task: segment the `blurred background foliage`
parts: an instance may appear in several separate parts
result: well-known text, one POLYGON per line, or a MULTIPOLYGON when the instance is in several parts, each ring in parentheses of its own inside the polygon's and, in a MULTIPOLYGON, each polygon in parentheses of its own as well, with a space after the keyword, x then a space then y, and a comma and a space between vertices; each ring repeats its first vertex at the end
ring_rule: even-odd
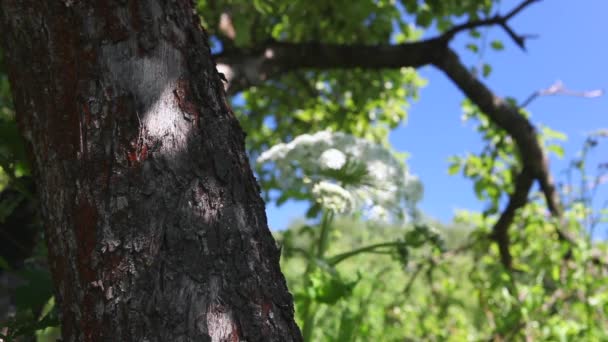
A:
MULTIPOLYGON (((466 99, 461 106, 466 119, 474 123, 483 143, 478 152, 455 156, 450 160, 449 173, 471 179, 476 197, 488 205, 482 212, 460 211, 449 224, 442 224, 424 213, 414 214, 416 198, 422 196, 422 185, 393 205, 407 211, 404 217, 380 220, 360 211, 337 211, 326 203, 348 199, 348 182, 367 187, 365 173, 351 163, 319 167, 312 176, 294 166, 300 189, 289 188, 276 170, 276 160, 254 163, 266 150, 304 135, 323 131, 343 133, 382 147, 408 170, 404 156, 407 151, 396 151, 389 145, 388 132, 407 120, 408 109, 426 82, 413 68, 387 70, 305 70, 291 72, 235 95, 231 102, 247 135, 247 146, 267 201, 306 200, 310 205, 308 215, 275 235, 282 250, 282 268, 295 299, 297 320, 307 341, 608 341, 608 279, 605 241, 591 240, 593 230, 606 219, 606 209, 595 206, 595 195, 607 166, 588 165, 586 156, 601 143, 607 131, 599 130, 588 138, 578 156, 564 156, 573 160, 560 190, 566 209, 564 221, 551 218, 541 194, 532 193, 526 206, 517 212, 510 233, 514 269, 505 269, 490 235, 506 195, 514 190, 514 176, 522 167, 515 143, 466 99), (578 241, 574 247, 558 239, 554 228, 558 226, 574 235, 578 241), (322 181, 343 189, 332 193, 312 191, 322 181)), ((197 7, 215 53, 232 49, 253 49, 268 41, 352 44, 382 44, 418 41, 427 29, 443 32, 457 23, 486 18, 494 14, 500 0, 360 0, 356 1, 250 0, 198 0, 197 7), (222 15, 229 15, 236 36, 230 40, 218 29, 222 15)), ((24 147, 17 130, 6 70, 0 70, 0 276, 0 332, 4 339, 51 341, 58 337, 58 321, 55 312, 33 182, 24 147)), ((548 151, 563 158, 563 135, 543 126, 539 137, 548 151)), ((505 47, 500 41, 486 42, 477 30, 470 30, 468 49, 476 53, 487 46, 500 51, 505 47)), ((481 69, 486 77, 492 69, 488 63, 481 69)), ((344 147, 340 151, 348 158, 354 157, 344 147)), ((353 161, 366 166, 366 159, 353 161)))

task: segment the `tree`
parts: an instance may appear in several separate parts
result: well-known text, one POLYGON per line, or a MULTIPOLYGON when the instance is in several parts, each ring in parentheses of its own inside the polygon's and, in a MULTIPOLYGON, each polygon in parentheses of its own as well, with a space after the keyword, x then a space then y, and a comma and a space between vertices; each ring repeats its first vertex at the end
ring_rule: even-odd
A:
POLYGON ((189 1, 7 1, 1 1, 2 43, 20 129, 30 153, 42 209, 51 269, 55 284, 64 341, 213 341, 236 340, 261 341, 289 341, 302 339, 293 318, 293 303, 279 268, 279 252, 267 227, 263 202, 244 151, 244 136, 222 90, 222 83, 212 60, 206 36, 189 1))
MULTIPOLYGON (((563 219, 563 209, 552 177, 549 172, 548 159, 538 136, 536 127, 521 111, 521 107, 509 99, 498 96, 472 71, 462 63, 458 54, 449 45, 456 35, 470 31, 474 37, 479 37, 478 28, 489 26, 500 26, 518 47, 524 50, 527 36, 518 34, 508 22, 538 0, 525 0, 504 14, 492 14, 498 1, 482 1, 472 0, 459 3, 434 1, 421 4, 417 1, 400 1, 406 12, 416 15, 416 24, 424 28, 435 24, 441 33, 435 37, 422 40, 418 39, 393 3, 378 2, 368 6, 367 13, 359 8, 338 9, 339 3, 310 5, 305 3, 289 6, 270 7, 266 1, 257 1, 252 5, 265 15, 251 19, 241 18, 248 4, 238 3, 226 9, 218 6, 214 8, 219 14, 211 17, 221 18, 216 34, 225 48, 216 58, 219 67, 228 76, 227 92, 233 94, 251 88, 264 88, 264 84, 278 84, 289 88, 293 83, 310 87, 310 79, 330 83, 332 87, 347 87, 358 81, 370 88, 369 80, 379 78, 373 71, 383 71, 382 76, 391 79, 387 71, 431 65, 443 72, 470 101, 480 115, 485 117, 499 133, 508 135, 515 143, 514 151, 519 157, 514 169, 516 184, 508 196, 508 203, 493 228, 491 237, 499 249, 502 262, 507 269, 512 267, 508 229, 513 222, 515 212, 528 202, 528 195, 535 181, 539 183, 552 216, 558 220, 563 219), (348 15, 368 23, 366 29, 320 34, 318 27, 325 26, 330 22, 347 25, 348 15), (297 17, 297 11, 317 13, 320 24, 306 32, 299 31, 304 22, 310 21, 305 16, 297 17), (396 44, 386 44, 392 32, 393 23, 400 25, 401 40, 396 44), (336 70, 355 75, 348 77, 323 77, 336 70), (467 15, 469 20, 461 24, 455 24, 452 17, 467 15), (254 23, 265 21, 271 28, 265 30, 254 23), (227 22, 242 24, 236 28, 227 29, 227 22), (236 18, 229 21, 231 12, 236 18), (314 69, 318 74, 307 72, 314 69), (363 44, 356 39, 365 40, 363 44)), ((299 120, 297 116, 281 127, 295 135, 298 129, 305 130, 311 126, 310 120, 299 120)), ((347 131, 367 129, 367 125, 359 124, 366 119, 359 117, 353 118, 357 128, 339 127, 347 131)), ((574 245, 576 241, 565 232, 557 229, 559 239, 574 245)), ((384 118, 368 120, 389 124, 392 128, 401 121, 398 115, 398 121, 384 118)), ((349 122, 349 118, 339 117, 333 119, 340 123, 349 122)), ((251 119, 258 128, 265 120, 251 119)), ((502 42, 493 42, 495 48, 502 49, 502 42)), ((347 102, 343 98, 334 102, 347 102)), ((340 93, 334 89, 331 94, 340 93)))
MULTIPOLYGON (((331 339, 341 341, 355 335, 360 339, 403 339, 458 340, 469 338, 484 340, 603 339, 606 306, 605 245, 591 240, 593 228, 602 219, 602 212, 590 214, 593 193, 600 182, 589 183, 585 156, 605 131, 585 143, 582 156, 575 159, 560 198, 548 171, 546 153, 564 154, 560 146, 549 141, 564 136, 545 127, 539 131, 524 107, 539 94, 569 93, 559 83, 520 102, 492 92, 486 81, 493 68, 487 63, 468 67, 456 52, 454 36, 466 37, 468 49, 485 61, 484 50, 506 48, 501 41, 490 41, 489 26, 497 27, 520 48, 526 47, 528 36, 520 35, 512 20, 540 1, 461 0, 457 1, 371 0, 350 1, 250 0, 196 1, 219 70, 223 75, 228 95, 232 95, 234 113, 247 133, 247 149, 258 161, 258 177, 265 196, 279 204, 288 199, 311 201, 306 226, 282 235, 282 259, 305 340, 331 339), (374 230, 363 239, 344 235, 343 245, 332 219, 338 203, 330 195, 348 196, 335 185, 347 191, 355 180, 364 180, 364 159, 339 146, 320 152, 322 156, 342 154, 343 168, 335 169, 316 153, 309 168, 324 171, 313 178, 292 166, 299 156, 291 148, 298 142, 309 143, 311 135, 344 134, 389 147, 388 132, 407 118, 407 108, 424 82, 416 69, 425 66, 442 71, 464 94, 463 117, 474 121, 484 143, 480 153, 451 158, 450 174, 460 173, 473 181, 476 196, 487 205, 482 213, 459 212, 455 219, 468 230, 465 240, 444 250, 431 225, 397 226, 390 241, 374 230), (390 261, 376 259, 378 253, 391 256, 399 279, 408 279, 406 286, 388 291, 382 285, 394 285, 393 274, 385 274, 386 284, 370 269, 390 261), (573 192, 571 173, 580 172, 580 190, 573 192), (272 146, 276 158, 264 158, 259 155, 272 146), (286 142, 289 153, 277 153, 277 144, 286 142), (542 192, 529 194, 535 181, 542 192), (370 245, 367 237, 380 238, 370 245), (365 271, 360 282, 357 270, 365 271)), ((12 138, 0 141, 0 235, 20 238, 24 247, 32 246, 34 229, 18 237, 14 226, 31 217, 29 205, 23 205, 29 192, 18 144, 12 138)), ((137 43, 150 63, 146 46, 156 43, 140 31, 173 32, 155 27, 154 10, 145 11, 128 1, 137 12, 137 43)), ((150 165, 151 133, 129 133, 134 145, 126 153, 130 163, 150 165)), ((13 132, 11 103, 5 99, 9 87, 0 71, 0 136, 13 132)), ((11 265, 22 265, 31 248, 4 254, 15 240, 0 239, 0 269, 4 258, 11 265)), ((114 41, 123 40, 122 27, 133 20, 121 14, 101 20, 114 41)), ((149 128, 139 109, 129 125, 149 128)), ((180 109, 189 120, 200 122, 188 106, 180 109)), ((36 324, 40 316, 33 306, 28 306, 36 324)), ((599 92, 577 93, 589 98, 599 92)), ((124 130, 108 137, 125 137, 124 130)), ((89 131, 84 146, 92 144, 89 131)), ((145 196, 155 183, 141 191, 145 196)), ((78 75, 95 72, 86 69, 78 75)))

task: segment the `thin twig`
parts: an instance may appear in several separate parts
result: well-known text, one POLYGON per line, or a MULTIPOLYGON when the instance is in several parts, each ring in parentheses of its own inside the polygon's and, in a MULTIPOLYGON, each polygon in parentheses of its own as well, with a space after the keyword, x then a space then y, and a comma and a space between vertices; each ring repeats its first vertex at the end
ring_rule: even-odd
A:
POLYGON ((524 101, 518 107, 524 108, 528 106, 532 101, 541 96, 558 95, 572 96, 577 97, 590 98, 594 98, 602 96, 605 92, 601 89, 597 89, 585 91, 575 91, 567 89, 562 82, 558 80, 548 88, 539 90, 533 93, 524 101))
POLYGON ((519 5, 504 16, 496 15, 490 18, 486 19, 469 21, 469 22, 455 26, 441 35, 440 40, 449 41, 457 34, 463 31, 485 26, 489 26, 498 25, 502 27, 516 44, 523 50, 525 50, 525 39, 534 37, 530 35, 517 35, 508 25, 508 21, 528 6, 542 0, 526 0, 519 5))

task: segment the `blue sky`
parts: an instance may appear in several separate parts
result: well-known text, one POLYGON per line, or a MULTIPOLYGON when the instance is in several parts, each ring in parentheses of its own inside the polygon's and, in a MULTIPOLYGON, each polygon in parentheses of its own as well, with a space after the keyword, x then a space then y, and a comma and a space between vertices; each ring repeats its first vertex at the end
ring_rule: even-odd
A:
MULTIPOLYGON (((561 80, 567 88, 573 90, 608 89, 608 46, 605 42, 608 35, 608 0, 545 0, 530 6, 510 23, 517 33, 538 34, 538 38, 527 41, 527 52, 520 51, 498 27, 488 29, 488 42, 494 39, 501 39, 505 44, 505 51, 497 52, 487 48, 482 61, 492 65, 492 75, 483 81, 499 96, 510 96, 522 101, 535 91, 549 87, 557 80, 561 80)), ((425 187, 425 195, 420 207, 426 214, 446 222, 450 221, 455 210, 461 208, 480 210, 484 205, 475 198, 471 182, 460 176, 448 176, 447 169, 449 156, 481 151, 480 139, 474 131, 472 124, 462 124, 460 104, 464 96, 442 73, 429 66, 418 70, 430 83, 422 90, 420 101, 411 105, 409 117, 406 123, 391 133, 390 139, 396 149, 410 153, 409 165, 413 173, 419 175, 425 187)), ((608 128, 608 95, 593 99, 561 96, 547 96, 538 98, 527 107, 535 124, 543 124, 567 134, 569 140, 565 143, 566 157, 562 160, 552 158, 551 167, 554 177, 559 178, 560 173, 581 148, 586 133, 602 128, 608 128)), ((306 208, 304 204, 290 202, 277 209, 271 202, 266 205, 270 228, 284 230, 293 219, 302 217, 306 208)), ((451 46, 459 52, 467 65, 476 65, 480 62, 479 57, 468 53, 464 46, 470 41, 465 32, 453 41, 451 46)), ((608 161, 608 140, 596 152, 591 162, 608 161)), ((521 1, 510 0, 502 2, 502 9, 509 10, 521 1)), ((608 199, 608 191, 601 191, 600 198, 608 199)))

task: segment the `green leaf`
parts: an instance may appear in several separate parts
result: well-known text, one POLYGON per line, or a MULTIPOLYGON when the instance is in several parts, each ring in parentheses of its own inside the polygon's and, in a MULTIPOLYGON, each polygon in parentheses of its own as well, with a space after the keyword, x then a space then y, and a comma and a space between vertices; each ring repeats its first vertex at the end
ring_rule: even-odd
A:
POLYGON ((417 0, 406 0, 405 2, 404 0, 404 5, 407 12, 411 13, 415 13, 418 9, 418 7, 419 5, 417 0))
POLYGON ((559 145, 549 145, 548 147, 547 145, 547 150, 555 154, 557 157, 562 158, 564 157, 565 153, 563 146, 559 145))
POLYGON ((473 29, 469 31, 469 35, 474 38, 479 38, 481 37, 481 33, 477 30, 475 29, 473 29))
POLYGON ((4 258, 0 256, 0 269, 6 270, 10 270, 10 267, 8 263, 4 258))
POLYGON ((273 7, 271 4, 264 0, 253 0, 253 4, 256 10, 262 14, 271 14, 273 11, 273 7))
POLYGON ((318 203, 315 202, 311 207, 307 210, 306 215, 307 218, 313 218, 318 217, 322 210, 322 206, 318 203))
POLYGON ((289 196, 285 193, 282 193, 278 199, 276 201, 276 206, 279 207, 283 204, 289 200, 289 196))
POLYGON ((549 140, 556 140, 565 141, 567 140, 567 136, 565 133, 554 130, 548 127, 542 127, 542 135, 544 139, 549 140))
POLYGON ((482 73, 484 77, 488 77, 490 74, 492 70, 492 68, 489 64, 485 63, 483 65, 482 73))
POLYGON ((495 40, 491 42, 491 45, 492 49, 499 51, 504 50, 504 46, 502 42, 498 40, 495 40))
POLYGON ((236 16, 233 20, 233 24, 235 29, 238 33, 235 38, 235 45, 239 46, 243 46, 249 44, 251 39, 250 31, 248 28, 251 24, 249 20, 241 16, 236 16))
POLYGON ((428 9, 424 8, 418 14, 416 18, 416 24, 419 26, 427 28, 432 23, 433 17, 432 13, 428 10, 428 9))
POLYGON ((325 267, 319 267, 311 276, 311 288, 309 288, 307 292, 318 302, 328 304, 334 304, 339 300, 349 295, 358 282, 361 280, 361 276, 358 274, 356 279, 352 281, 345 281, 335 269, 325 264, 325 267))
POLYGON ((41 309, 53 295, 52 291, 53 287, 51 278, 48 271, 35 269, 27 269, 19 272, 19 274, 26 282, 26 284, 16 289, 15 290, 14 294, 17 307, 22 310, 31 310, 35 312, 41 309))
POLYGON ((460 170, 461 166, 459 163, 453 162, 448 168, 448 173, 449 175, 453 175, 457 174, 460 170))
POLYGON ((483 193, 486 187, 487 183, 485 180, 479 180, 474 183, 474 190, 476 195, 479 200, 483 199, 483 193))
POLYGON ((471 51, 475 53, 478 53, 479 49, 477 45, 472 43, 470 43, 466 45, 466 48, 471 51))

